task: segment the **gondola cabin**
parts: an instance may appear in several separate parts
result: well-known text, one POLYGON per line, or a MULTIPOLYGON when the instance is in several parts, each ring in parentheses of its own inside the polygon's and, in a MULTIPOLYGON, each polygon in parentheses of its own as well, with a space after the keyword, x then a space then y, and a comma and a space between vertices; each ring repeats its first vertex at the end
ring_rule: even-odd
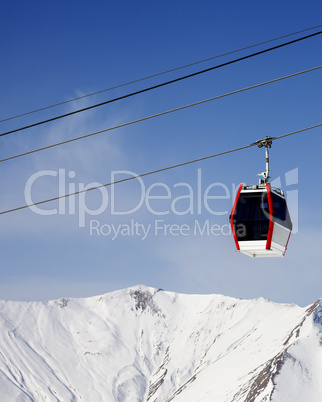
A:
POLYGON ((230 217, 230 223, 237 250, 251 257, 284 257, 292 229, 292 225, 283 190, 272 188, 269 182, 262 185, 246 186, 242 184, 239 187, 236 199, 233 206, 230 217))

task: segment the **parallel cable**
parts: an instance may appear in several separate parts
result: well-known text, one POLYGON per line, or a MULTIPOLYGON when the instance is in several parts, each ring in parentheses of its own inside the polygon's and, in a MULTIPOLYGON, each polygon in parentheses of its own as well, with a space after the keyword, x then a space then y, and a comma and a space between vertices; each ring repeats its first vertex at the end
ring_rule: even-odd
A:
POLYGON ((281 77, 268 81, 237 90, 200 101, 173 109, 162 112, 118 125, 101 130, 81 136, 43 147, 15 155, 2 159, 0 159, 0 163, 41 151, 72 142, 89 137, 105 132, 124 127, 133 124, 147 120, 181 110, 198 105, 211 101, 225 97, 242 92, 252 89, 289 78, 309 72, 322 68, 322 66, 318 66, 313 68, 281 77))
POLYGON ((255 53, 248 55, 202 70, 165 82, 146 88, 112 99, 93 105, 51 118, 9 131, 0 134, 0 136, 3 136, 34 127, 63 118, 92 109, 124 99, 143 93, 159 88, 205 73, 222 67, 236 63, 240 61, 248 59, 286 46, 309 38, 313 37, 322 33, 322 31, 318 31, 318 32, 299 38, 293 40, 255 53))
MULTIPOLYGON (((207 156, 188 161, 170 166, 147 172, 112 182, 107 183, 92 187, 88 189, 81 190, 71 193, 55 197, 19 207, 4 211, 0 212, 0 216, 1 215, 20 210, 43 204, 61 199, 66 198, 77 195, 82 193, 91 191, 96 190, 100 188, 107 187, 124 182, 154 174, 173 169, 198 162, 217 157, 223 155, 235 152, 249 148, 257 145, 257 143, 253 143, 248 145, 247 145, 236 148, 207 156)), ((277 140, 282 138, 304 132, 314 128, 321 127, 322 123, 312 126, 275 137, 273 137, 273 140, 277 140)))
POLYGON ((74 98, 54 104, 50 105, 27 112, 0 120, 0 123, 3 122, 28 115, 62 105, 75 101, 116 89, 136 83, 153 78, 163 75, 189 67, 206 62, 211 60, 229 55, 268 43, 288 37, 314 29, 322 27, 322 24, 316 26, 308 28, 288 34, 271 39, 231 51, 214 56, 187 64, 182 66, 176 67, 168 70, 144 77, 111 87, 91 93, 74 98))
POLYGON ((320 123, 306 128, 295 131, 293 131, 293 132, 278 136, 279 137, 272 137, 272 140, 276 140, 280 139, 293 135, 304 132, 305 131, 312 129, 317 128, 322 126, 322 123, 320 123))

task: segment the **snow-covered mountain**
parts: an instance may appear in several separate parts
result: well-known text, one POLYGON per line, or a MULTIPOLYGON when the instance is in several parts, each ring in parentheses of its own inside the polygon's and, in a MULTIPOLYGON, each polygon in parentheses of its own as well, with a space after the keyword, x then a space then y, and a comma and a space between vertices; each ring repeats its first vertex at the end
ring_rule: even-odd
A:
POLYGON ((243 300, 217 295, 183 295, 141 286, 84 299, 63 299, 47 302, 22 302, 0 301, 0 402, 24 401, 148 402, 196 402, 200 401, 219 402, 262 402, 266 401, 283 402, 322 402, 322 305, 318 301, 304 309, 295 305, 277 304, 263 299, 243 300))

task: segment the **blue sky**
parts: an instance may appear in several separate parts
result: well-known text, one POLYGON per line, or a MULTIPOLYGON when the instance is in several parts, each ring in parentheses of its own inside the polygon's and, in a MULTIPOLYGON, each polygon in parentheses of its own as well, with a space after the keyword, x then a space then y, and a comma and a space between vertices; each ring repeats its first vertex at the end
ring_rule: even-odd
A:
MULTIPOLYGON (((140 283, 167 290, 192 293, 217 293, 244 298, 264 297, 274 301, 307 305, 322 296, 321 258, 319 250, 322 238, 320 205, 321 195, 318 174, 321 144, 321 128, 274 142, 270 154, 273 180, 280 177, 282 186, 294 198, 293 219, 298 225, 298 233, 292 235, 285 259, 251 259, 235 252, 233 237, 225 232, 235 187, 241 182, 257 183, 257 174, 265 168, 264 150, 253 148, 144 178, 144 194, 169 197, 160 200, 151 199, 136 209, 143 191, 137 180, 115 186, 115 211, 137 210, 123 216, 111 212, 111 188, 105 190, 109 203, 105 211, 96 216, 86 215, 84 227, 79 227, 79 198, 75 199, 75 214, 64 213, 47 216, 39 215, 28 209, 0 216, 1 255, 0 272, 0 298, 15 300, 45 300, 63 297, 82 297, 100 294, 140 283), (212 212, 202 204, 198 212, 198 187, 203 197, 208 186, 210 195, 227 197, 208 201, 212 212), (133 222, 151 229, 145 239, 125 230, 133 222), (202 226, 208 222, 221 228, 214 234, 194 232, 196 222, 202 226), (298 182, 291 184, 284 177, 295 169, 298 174, 298 182), (193 193, 193 206, 187 198, 178 199, 172 212, 171 202, 187 195, 188 187, 193 193), (109 232, 112 226, 125 229, 113 241, 109 232), (174 231, 183 225, 191 229, 189 234, 174 231), (165 225, 175 225, 171 233, 164 233, 165 225), (152 210, 169 213, 157 216, 152 210), (164 228, 155 232, 156 224, 164 228), (91 231, 91 225, 100 229, 91 231)), ((9 2, 3 4, 1 14, 2 62, 0 67, 1 119, 107 88, 317 25, 321 24, 322 6, 319 1, 293 3, 244 1, 108 2, 101 1, 9 2)), ((48 150, 2 163, 0 169, 2 189, 0 203, 1 211, 25 205, 25 189, 29 179, 39 172, 44 175, 34 182, 32 196, 35 201, 55 197, 59 190, 58 172, 65 178, 67 190, 94 183, 108 183, 112 177, 126 177, 116 171, 130 171, 138 174, 249 144, 267 135, 276 136, 321 123, 321 69, 276 83, 48 150)), ((321 65, 322 35, 302 42, 162 88, 51 123, 1 138, 1 156, 5 157, 126 122, 321 65)), ((0 123, 2 132, 13 129, 169 80, 283 42, 277 42, 201 64, 27 116, 0 123)), ((86 196, 87 208, 97 209, 102 203, 102 192, 96 191, 86 196)), ((40 207, 46 209, 59 208, 57 202, 40 207)))

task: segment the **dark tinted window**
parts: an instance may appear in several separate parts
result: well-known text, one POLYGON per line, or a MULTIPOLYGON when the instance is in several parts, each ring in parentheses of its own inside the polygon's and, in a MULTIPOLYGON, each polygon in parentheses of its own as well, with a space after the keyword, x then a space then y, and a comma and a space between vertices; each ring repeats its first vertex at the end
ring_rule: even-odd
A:
POLYGON ((287 209, 285 200, 277 195, 273 193, 272 194, 273 207, 274 213, 273 211, 273 216, 280 220, 285 221, 286 217, 286 211, 287 209))
POLYGON ((250 193, 241 193, 238 200, 234 213, 233 220, 234 226, 238 241, 255 240, 266 240, 267 238, 269 223, 269 210, 266 190, 262 192, 250 193))
POLYGON ((286 200, 273 193, 272 194, 273 208, 274 210, 273 215, 277 222, 291 230, 292 230, 292 225, 287 206, 286 201, 286 200))

